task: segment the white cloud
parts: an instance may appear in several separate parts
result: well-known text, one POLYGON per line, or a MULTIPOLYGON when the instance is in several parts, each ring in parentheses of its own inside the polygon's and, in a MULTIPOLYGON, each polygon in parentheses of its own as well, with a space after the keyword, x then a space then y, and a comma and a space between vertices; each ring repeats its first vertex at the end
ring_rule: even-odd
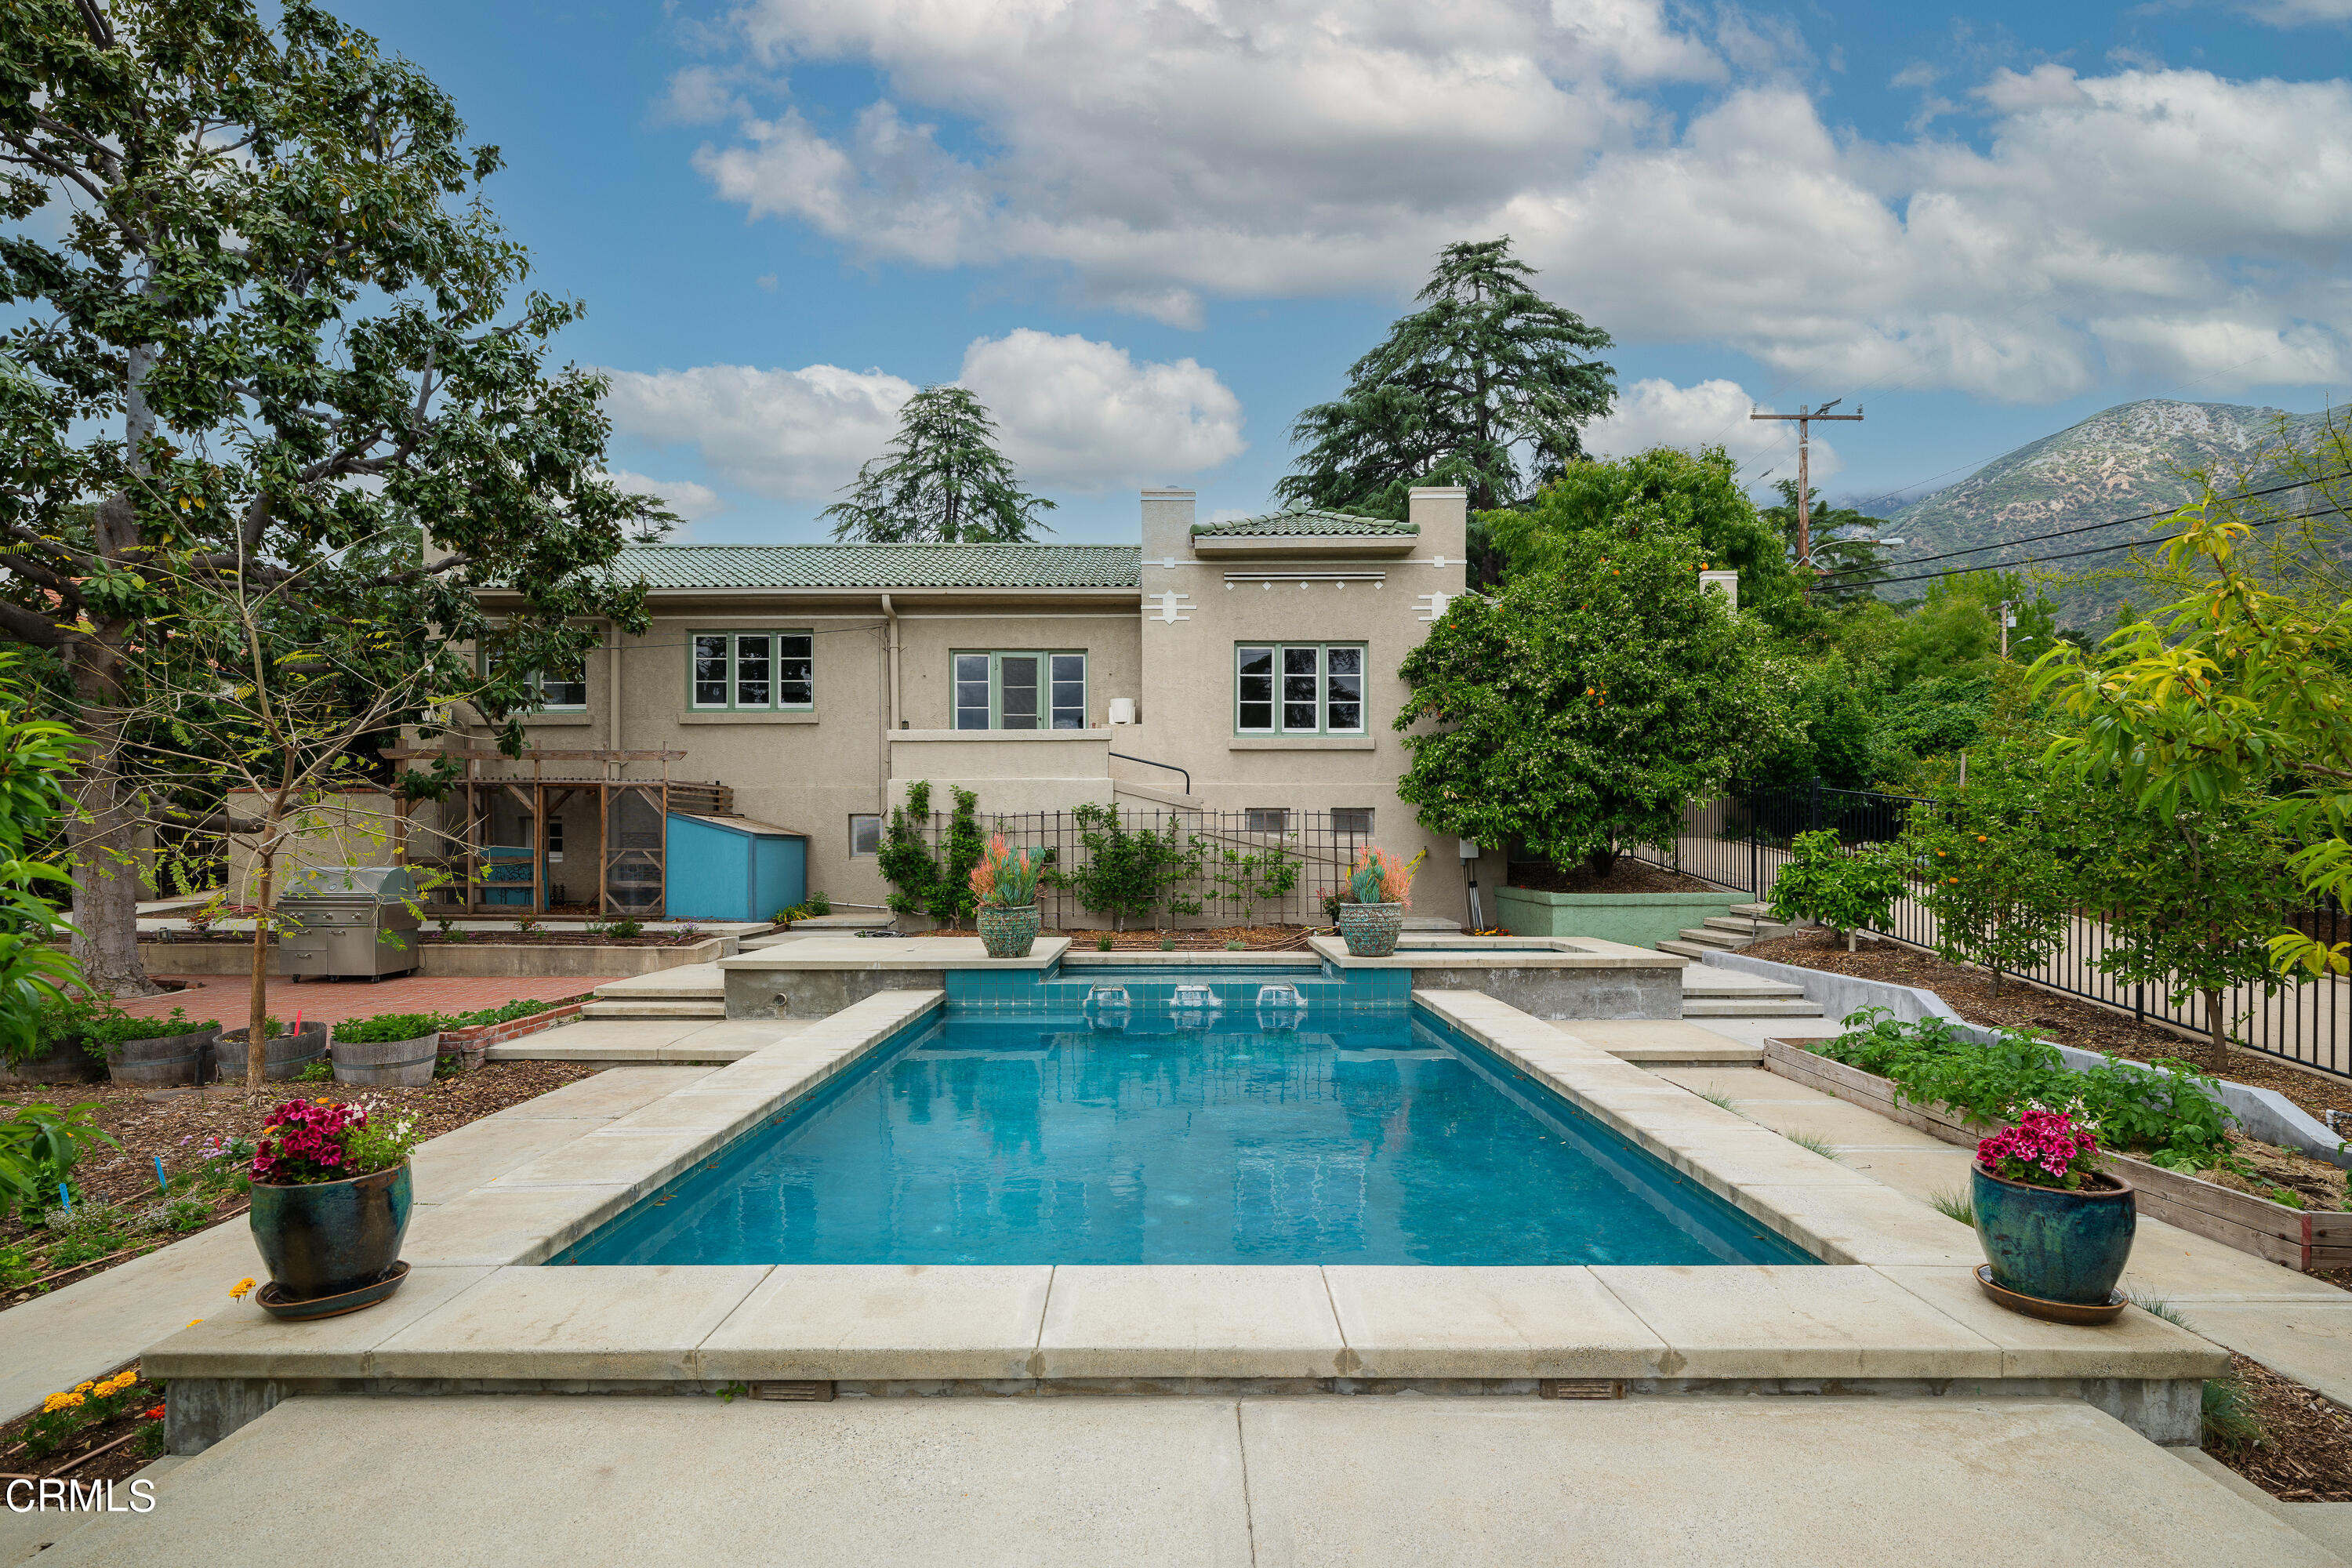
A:
MULTIPOLYGON (((1611 415, 1589 426, 1583 434, 1587 448, 1598 457, 1622 457, 1661 445, 1694 450, 1707 446, 1723 446, 1740 466, 1740 481, 1749 489, 1765 489, 1773 480, 1796 475, 1796 432, 1792 423, 1751 420, 1757 403, 1738 383, 1716 378, 1685 387, 1654 377, 1622 387, 1611 415)), ((1810 477, 1818 489, 1845 467, 1832 443, 1817 432, 1811 442, 1810 477)))
MULTIPOLYGON (((1201 321, 1206 299, 1410 291, 1443 243, 1509 232, 1556 297, 1625 339, 1725 342, 1816 384, 1953 388, 2004 399, 2049 399, 2176 367, 2211 389, 2352 374, 2352 307, 2336 277, 2352 234, 2352 89, 2343 81, 2235 81, 2200 71, 2116 68, 2090 77, 2052 64, 1948 89, 1919 121, 1976 115, 1982 140, 1869 141, 1823 121, 1799 36, 1726 6, 1706 30, 1665 0, 1359 0, 1341 7, 1304 0, 747 0, 732 16, 728 69, 764 74, 772 91, 801 61, 873 68, 887 87, 843 129, 737 107, 694 163, 722 196, 753 214, 804 225, 860 256, 935 267, 1044 265, 1065 273, 1083 299, 1184 325, 1201 321), (1682 118, 1657 93, 1664 82, 1697 82, 1712 96, 1682 118)), ((2262 0, 2325 20, 2352 0, 2262 0)), ((715 78, 677 88, 698 109, 715 101, 715 78)))
POLYGON ((727 504, 716 490, 697 481, 659 479, 627 470, 609 470, 604 477, 626 492, 654 495, 683 521, 666 536, 669 542, 686 543, 691 540, 695 523, 728 510, 727 504))
POLYGON ((2254 19, 2280 27, 2352 24, 2352 0, 2251 0, 2236 8, 2254 19))
POLYGON ((1027 483, 1094 491, 1117 484, 1154 482, 1213 468, 1244 451, 1241 404, 1213 372, 1192 359, 1137 365, 1125 350, 1073 334, 1059 337, 1021 328, 998 340, 978 339, 966 351, 959 381, 978 395, 998 422, 1006 455, 1027 483))
MULTIPOLYGON (((968 345, 958 382, 977 393, 997 423, 1001 446, 1026 486, 1081 490, 1157 483, 1216 467, 1243 451, 1241 405, 1214 372, 1192 359, 1140 363, 1110 343, 1022 329, 968 345)), ((790 371, 721 364, 648 374, 613 370, 608 409, 619 432, 658 446, 691 446, 729 485, 778 499, 831 499, 896 433, 898 411, 918 384, 877 369, 858 373, 823 363, 790 371)))
POLYGON ((724 483, 767 497, 803 499, 830 495, 891 437, 898 407, 916 389, 915 384, 876 369, 859 373, 821 363, 793 372, 722 364, 647 374, 613 370, 607 408, 618 431, 658 446, 691 446, 724 483))

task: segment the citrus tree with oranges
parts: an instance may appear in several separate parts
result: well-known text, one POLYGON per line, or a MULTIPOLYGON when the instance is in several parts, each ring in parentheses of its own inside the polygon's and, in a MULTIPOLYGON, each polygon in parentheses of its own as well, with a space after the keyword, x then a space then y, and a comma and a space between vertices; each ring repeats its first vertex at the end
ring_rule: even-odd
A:
POLYGON ((2074 910, 2073 869, 2060 851, 2065 805, 2021 759, 1995 747, 1971 759, 1974 777, 1947 798, 1912 810, 1900 840, 1923 904, 1936 919, 1935 947, 1941 957, 1987 969, 1993 994, 1999 994, 2002 975, 2032 968, 2048 957, 2062 942, 2074 910))

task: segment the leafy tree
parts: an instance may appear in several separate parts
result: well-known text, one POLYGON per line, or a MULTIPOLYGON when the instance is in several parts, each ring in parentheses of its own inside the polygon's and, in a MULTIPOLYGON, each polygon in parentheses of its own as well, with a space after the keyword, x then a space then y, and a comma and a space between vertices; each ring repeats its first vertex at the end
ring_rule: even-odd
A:
MULTIPOLYGON (((1832 607, 1843 607, 1874 593, 1875 587, 1888 577, 1889 548, 1875 542, 1889 525, 1884 519, 1867 516, 1855 509, 1823 506, 1818 500, 1818 491, 1809 491, 1808 527, 1811 563, 1823 579, 1814 584, 1814 595, 1832 607)), ((1781 502, 1762 511, 1760 515, 1780 531, 1790 561, 1795 562, 1799 532, 1796 480, 1784 479, 1775 482, 1781 502)))
POLYGON ((69 885, 66 873, 37 852, 40 845, 54 838, 54 826, 68 808, 66 786, 73 772, 70 731, 32 714, 19 654, 0 649, 0 1061, 14 1062, 38 1053, 43 1008, 63 1003, 80 973, 68 957, 51 943, 67 931, 49 895, 69 885))
POLYGON ((1990 972, 1992 994, 1999 994, 2002 974, 2030 969, 2048 957, 2063 940, 2074 908, 2072 879, 2060 846, 2072 842, 2062 799, 2043 785, 2037 770, 2003 748, 1990 748, 1972 764, 1969 784, 1943 799, 1911 811, 1899 843, 1920 880, 1919 900, 1937 920, 1935 949, 1948 960, 1976 964, 1990 972))
POLYGON ((1781 867, 1768 900, 1775 920, 1808 919, 1844 935, 1848 952, 1854 951, 1857 930, 1885 923, 1895 900, 1904 893, 1907 880, 1899 857, 1876 849, 1849 854, 1835 831, 1824 830, 1795 835, 1790 860, 1781 867))
POLYGON ((1560 540, 1586 532, 1628 538, 1662 528, 1685 535, 1696 543, 1699 566, 1738 571, 1743 609, 1794 589, 1778 534, 1737 482, 1735 467, 1725 449, 1716 446, 1693 453, 1671 447, 1654 447, 1624 458, 1573 461, 1522 510, 1488 516, 1489 533, 1510 571, 1543 566, 1551 560, 1560 540))
POLYGON ((2170 814, 2143 809, 2107 809, 2084 823, 2092 829, 2078 872, 2083 900, 2105 915, 2107 943, 2098 959, 2101 969, 2125 981, 2154 984, 2176 1005, 2195 994, 2202 1000, 2208 1029, 2206 1068, 2216 1074, 2227 1069, 2229 1023, 2225 996, 2241 986, 2275 989, 2280 983, 2267 947, 2291 886, 2284 873, 2285 846, 2244 802, 2230 800, 2204 809, 2184 803, 2170 814))
POLYGON ((1050 531, 1039 516, 1055 503, 1019 490, 1012 467, 995 447, 996 426, 975 395, 962 387, 937 384, 916 393, 900 410, 898 429, 887 455, 862 466, 846 499, 819 514, 835 520, 833 538, 870 542, 1027 542, 1037 530, 1050 531))
POLYGON ((1395 727, 1436 726, 1404 739, 1412 761, 1398 789, 1431 831, 1500 845, 1517 838, 1560 866, 1582 859, 1605 875, 1622 846, 1672 844, 1689 801, 1708 799, 1794 736, 1788 710, 1797 678, 1770 650, 1765 627, 1696 585, 1702 548, 1688 533, 1656 526, 1617 536, 1597 530, 1553 536, 1494 595, 1458 598, 1401 668, 1412 689, 1395 727))
MULTIPOLYGON (((533 291, 506 311, 529 267, 477 194, 500 160, 494 149, 468 145, 451 100, 419 72, 303 0, 278 6, 275 30, 249 0, 21 0, 0 32, 0 293, 18 322, 0 339, 0 447, 12 456, 0 494, 0 632, 56 657, 80 760, 70 832, 76 883, 74 950, 97 989, 148 991, 135 952, 133 836, 149 812, 128 715, 139 706, 133 644, 174 622, 177 584, 237 582, 269 591, 299 583, 305 611, 363 626, 439 628, 444 647, 489 635, 477 590, 494 583, 511 595, 499 634, 510 672, 482 693, 492 717, 529 703, 528 671, 576 664, 604 615, 642 630, 641 594, 603 575, 627 534, 667 520, 658 504, 605 481, 600 377, 544 368, 551 340, 581 309, 533 291), (28 222, 47 207, 66 218, 57 237, 28 222)), ((394 646, 383 658, 403 668, 421 656, 394 646)), ((345 672, 363 687, 383 665, 345 672)))
POLYGON ((2027 666, 2056 644, 2056 605, 2020 573, 1986 571, 1956 574, 1932 583, 1921 606, 1905 621, 1889 658, 1890 673, 1898 689, 1926 676, 1954 676, 1969 669, 1990 676, 2001 658, 2000 606, 2006 602, 2014 619, 2008 637, 2008 662, 2027 666))
MULTIPOLYGON (((2122 795, 2139 813, 2160 823, 2238 807, 2272 831, 2288 852, 2287 869, 2309 895, 2352 901, 2352 600, 2316 607, 2264 589, 2239 555, 2251 531, 2228 500, 2209 494, 2175 515, 2179 532, 2166 552, 2175 571, 2200 573, 2204 585, 2164 611, 2164 624, 2143 621, 2119 630, 2093 653, 2059 644, 2036 663, 2032 682, 2073 721, 2073 731, 2052 743, 2047 758, 2122 795)), ((2329 946, 2297 930, 2270 939, 2274 963, 2346 972, 2347 944, 2329 946)))
POLYGON ((1305 448, 1294 472, 1278 482, 1275 493, 1288 502, 1403 520, 1411 487, 1463 485, 1474 513, 1513 505, 1530 479, 1545 479, 1581 455, 1580 427, 1608 411, 1614 395, 1612 367, 1585 356, 1612 345, 1609 334, 1534 292, 1534 268, 1512 257, 1508 237, 1446 246, 1418 297, 1424 308, 1394 322, 1384 341, 1353 365, 1340 398, 1306 409, 1291 429, 1292 441, 1305 448))

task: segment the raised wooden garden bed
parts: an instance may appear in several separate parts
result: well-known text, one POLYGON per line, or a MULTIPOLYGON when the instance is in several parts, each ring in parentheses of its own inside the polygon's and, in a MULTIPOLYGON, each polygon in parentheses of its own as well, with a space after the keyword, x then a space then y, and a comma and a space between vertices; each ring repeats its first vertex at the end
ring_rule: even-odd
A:
MULTIPOLYGON (((2138 1212, 2271 1261, 2301 1270, 2352 1267, 2352 1212, 2298 1210, 2119 1153, 2108 1153, 2103 1164, 2137 1188, 2138 1212)), ((1768 1070, 1870 1110, 1948 1142, 1972 1147, 1992 1129, 1970 1124, 1942 1108, 1899 1100, 1892 1081, 1814 1054, 1801 1040, 1767 1039, 1762 1064, 1768 1070)))

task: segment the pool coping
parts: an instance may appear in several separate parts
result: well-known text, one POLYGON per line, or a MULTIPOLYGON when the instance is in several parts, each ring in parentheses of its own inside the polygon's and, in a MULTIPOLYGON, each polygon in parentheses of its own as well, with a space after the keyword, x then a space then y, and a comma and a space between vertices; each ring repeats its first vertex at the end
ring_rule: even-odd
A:
POLYGON ((290 1390, 328 1386, 379 1389, 666 1387, 680 1392, 782 1381, 875 1393, 1191 1392, 1233 1384, 1372 1391, 1433 1378, 1526 1394, 1559 1380, 1598 1380, 1611 1391, 2069 1393, 2095 1400, 2160 1441, 2194 1442, 2197 1382, 2229 1372, 2226 1352, 2135 1308, 2105 1329, 2046 1325, 1998 1309, 1975 1286, 1972 1230, 1548 1023, 1478 992, 1417 992, 1413 1004, 1823 1261, 1811 1265, 1476 1267, 1272 1266, 693 1266, 544 1268, 537 1266, 942 1007, 942 992, 881 992, 437 1202, 420 1203, 407 1244, 410 1282, 381 1308, 310 1324, 283 1323, 240 1301, 149 1348, 143 1370, 189 1392, 170 1403, 173 1451, 193 1452, 290 1390))

